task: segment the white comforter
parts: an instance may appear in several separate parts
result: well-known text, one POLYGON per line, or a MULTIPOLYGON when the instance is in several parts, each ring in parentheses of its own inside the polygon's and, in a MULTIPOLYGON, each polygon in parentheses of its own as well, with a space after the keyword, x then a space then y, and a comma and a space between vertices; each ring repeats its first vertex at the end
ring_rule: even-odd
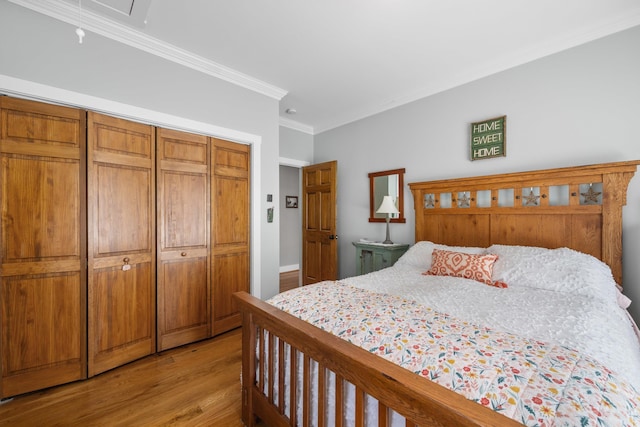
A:
POLYGON ((364 289, 392 294, 414 299, 437 310, 476 324, 489 326, 493 329, 517 334, 548 342, 555 342, 583 352, 595 358, 623 377, 640 390, 640 345, 625 311, 611 299, 600 299, 587 295, 524 287, 495 288, 468 279, 422 275, 425 268, 403 264, 365 275, 344 279, 345 283, 364 289))

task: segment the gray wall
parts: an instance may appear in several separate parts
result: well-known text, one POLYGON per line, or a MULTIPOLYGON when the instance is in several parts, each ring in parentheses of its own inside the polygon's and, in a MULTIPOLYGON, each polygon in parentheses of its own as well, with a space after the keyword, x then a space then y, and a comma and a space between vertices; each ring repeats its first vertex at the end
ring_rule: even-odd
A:
POLYGON ((302 239, 301 216, 300 181, 300 168, 280 165, 280 191, 281 197, 279 205, 280 211, 280 267, 291 267, 286 270, 291 271, 295 265, 299 267, 301 256, 301 243, 302 239), (286 196, 298 196, 298 208, 286 208, 286 196))
MULTIPOLYGON (((317 135, 314 142, 314 162, 338 160, 338 218, 340 277, 355 274, 355 252, 351 242, 362 237, 384 238, 385 227, 382 223, 368 223, 368 172, 406 167, 405 183, 419 181, 640 159, 638 124, 640 116, 640 26, 476 81, 317 135), (469 123, 507 114, 506 157, 469 161, 469 123)), ((640 191, 640 171, 630 183, 627 202, 623 215, 624 284, 626 293, 633 301, 630 310, 636 319, 640 318, 640 191)), ((391 237, 394 242, 413 243, 415 219, 412 196, 405 185, 406 224, 391 224, 391 237)))
POLYGON ((293 159, 304 162, 311 163, 313 162, 313 149, 314 139, 313 135, 286 127, 282 126, 280 128, 280 143, 279 147, 280 151, 280 157, 289 159, 293 159))
MULTIPOLYGON (((279 213, 277 208, 273 224, 266 221, 266 194, 271 192, 278 201, 279 147, 279 123, 278 100, 257 93, 209 76, 89 32, 80 46, 73 26, 2 0, 0 4, 0 77, 5 76, 68 91, 75 100, 79 93, 153 111, 160 122, 168 115, 256 136, 260 139, 259 158, 253 158, 252 189, 260 188, 259 203, 252 203, 258 227, 253 227, 254 249, 252 263, 252 280, 255 295, 266 298, 279 291, 279 213)), ((0 87, 0 91, 12 91, 12 87, 0 87)), ((56 99, 64 103, 69 100, 56 99)))

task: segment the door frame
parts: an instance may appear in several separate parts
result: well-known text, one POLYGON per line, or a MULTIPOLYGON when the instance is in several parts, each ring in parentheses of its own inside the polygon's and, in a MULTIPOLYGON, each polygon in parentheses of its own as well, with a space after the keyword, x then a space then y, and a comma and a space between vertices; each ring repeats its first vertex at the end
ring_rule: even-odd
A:
MULTIPOLYGON (((307 161, 292 159, 291 158, 279 157, 279 166, 285 166, 292 167, 298 169, 298 196, 300 197, 301 192, 302 188, 302 168, 311 165, 312 163, 307 161)), ((301 238, 298 247, 299 263, 298 261, 299 271, 299 286, 302 281, 302 240, 301 238)), ((280 271, 281 264, 279 261, 279 272, 282 273, 281 269, 280 271)), ((299 214, 302 215, 302 209, 299 209, 299 214)), ((279 227, 283 226, 280 222, 279 227)), ((282 194, 280 197, 284 197, 282 194)))

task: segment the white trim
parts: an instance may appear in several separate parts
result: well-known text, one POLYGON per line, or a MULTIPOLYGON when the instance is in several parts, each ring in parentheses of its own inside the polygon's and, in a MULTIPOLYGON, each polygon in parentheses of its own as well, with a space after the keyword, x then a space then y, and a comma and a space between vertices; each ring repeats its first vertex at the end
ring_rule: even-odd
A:
POLYGON ((15 78, 0 74, 0 93, 35 100, 82 108, 153 125, 204 134, 244 144, 251 145, 251 294, 261 298, 261 227, 260 223, 261 165, 261 151, 262 137, 260 136, 167 114, 93 96, 15 78))
POLYGON ((299 264, 293 264, 295 265, 281 266, 280 267, 279 272, 282 273, 284 273, 299 270, 299 264))
POLYGON ((25 98, 76 107, 89 109, 98 112, 126 119, 179 130, 203 133, 225 139, 248 144, 252 144, 262 137, 235 130, 176 116, 123 103, 37 83, 0 74, 0 92, 17 97, 25 98))
POLYGON ((251 192, 251 262, 252 267, 250 273, 251 281, 251 294, 262 299, 261 276, 262 278, 261 255, 261 215, 262 210, 261 206, 261 143, 262 141, 260 136, 259 142, 252 145, 251 153, 252 157, 251 162, 251 180, 250 184, 251 192))
MULTIPOLYGON (((171 61, 264 95, 280 100, 286 95, 288 91, 232 69, 147 35, 140 31, 126 26, 106 17, 101 16, 87 9, 82 9, 82 27, 85 31, 89 31, 171 61)), ((77 6, 61 0, 9 0, 10 2, 73 25, 78 25, 79 10, 77 6)), ((85 43, 89 43, 90 35, 86 36, 85 43)))
POLYGON ((305 161, 287 158, 281 157, 279 159, 279 165, 284 166, 288 166, 292 167, 301 168, 307 166, 308 166, 312 163, 305 161))
POLYGON ((314 127, 289 119, 285 117, 279 117, 279 125, 285 127, 295 130, 312 135, 314 135, 314 127))

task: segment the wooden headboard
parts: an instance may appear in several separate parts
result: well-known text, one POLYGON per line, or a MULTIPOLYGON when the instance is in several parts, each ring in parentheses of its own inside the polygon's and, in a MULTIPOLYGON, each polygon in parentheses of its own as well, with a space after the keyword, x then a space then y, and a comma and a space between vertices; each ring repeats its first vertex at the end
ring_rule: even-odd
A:
POLYGON ((609 265, 618 284, 622 284, 622 208, 626 203, 627 187, 640 161, 619 162, 516 173, 412 183, 408 184, 414 197, 415 213, 415 241, 425 240, 450 245, 487 247, 493 244, 535 246, 551 248, 567 247, 595 256, 609 265))

